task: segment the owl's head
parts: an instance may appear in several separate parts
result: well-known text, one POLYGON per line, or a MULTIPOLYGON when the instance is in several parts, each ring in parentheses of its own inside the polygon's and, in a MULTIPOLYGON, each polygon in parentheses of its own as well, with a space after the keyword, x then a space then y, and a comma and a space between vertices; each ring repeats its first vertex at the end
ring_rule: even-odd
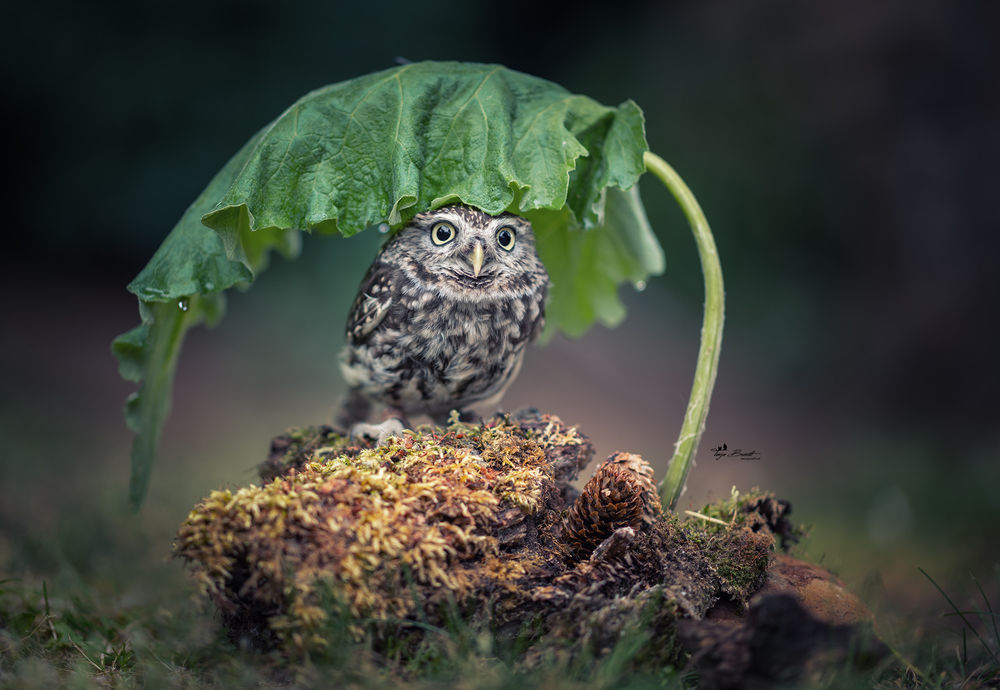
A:
POLYGON ((546 276, 544 268, 537 256, 531 224, 524 218, 508 213, 492 216, 472 207, 454 205, 417 215, 386 247, 387 252, 405 251, 407 256, 418 263, 421 269, 438 279, 452 283, 465 289, 504 288, 528 274, 546 276))

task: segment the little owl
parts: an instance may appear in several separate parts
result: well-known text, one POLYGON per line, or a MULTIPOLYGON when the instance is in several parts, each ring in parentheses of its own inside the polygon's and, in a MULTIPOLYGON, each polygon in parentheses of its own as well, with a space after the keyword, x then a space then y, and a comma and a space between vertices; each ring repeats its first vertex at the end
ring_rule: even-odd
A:
POLYGON ((548 276, 536 253, 531 225, 526 219, 507 213, 494 217, 468 206, 454 205, 418 215, 383 247, 365 276, 348 317, 347 344, 341 356, 341 368, 350 390, 337 422, 355 435, 368 435, 382 440, 401 431, 408 415, 424 414, 443 424, 453 409, 463 413, 472 403, 495 404, 518 373, 526 345, 535 339, 543 326, 548 276), (381 425, 364 424, 373 402, 384 403, 391 418, 381 425))

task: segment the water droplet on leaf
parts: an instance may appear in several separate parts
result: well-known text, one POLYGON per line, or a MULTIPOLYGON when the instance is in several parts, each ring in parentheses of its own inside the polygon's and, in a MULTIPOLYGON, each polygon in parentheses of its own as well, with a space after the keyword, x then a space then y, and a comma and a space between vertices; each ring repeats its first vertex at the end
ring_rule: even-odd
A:
POLYGON ((387 234, 390 230, 390 225, 387 223, 380 223, 378 227, 378 231, 382 234, 387 234))
POLYGON ((187 298, 183 298, 178 301, 177 305, 180 310, 186 312, 189 308, 189 301, 187 298))

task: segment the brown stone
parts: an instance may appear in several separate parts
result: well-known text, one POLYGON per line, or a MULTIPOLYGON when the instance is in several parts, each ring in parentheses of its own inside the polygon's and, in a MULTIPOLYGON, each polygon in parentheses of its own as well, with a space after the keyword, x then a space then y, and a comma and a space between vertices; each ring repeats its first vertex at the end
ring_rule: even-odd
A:
POLYGON ((778 592, 792 594, 802 604, 803 608, 819 620, 830 625, 847 625, 873 621, 873 614, 864 602, 856 595, 849 591, 841 580, 819 566, 796 559, 786 554, 775 555, 768 569, 767 578, 761 590, 752 597, 751 602, 778 592))
POLYGON ((679 627, 680 636, 696 667, 701 671, 700 686, 707 688, 761 688, 806 677, 812 672, 832 664, 849 662, 862 668, 871 667, 889 653, 872 631, 873 614, 861 599, 846 589, 844 583, 821 567, 778 553, 771 557, 764 585, 750 598, 746 608, 724 599, 707 612, 703 620, 682 620, 679 627))

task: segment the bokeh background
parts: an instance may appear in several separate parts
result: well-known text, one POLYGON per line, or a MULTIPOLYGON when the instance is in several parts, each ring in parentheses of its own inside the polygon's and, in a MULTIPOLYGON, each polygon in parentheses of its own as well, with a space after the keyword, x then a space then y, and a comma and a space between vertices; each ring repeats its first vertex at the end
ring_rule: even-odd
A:
MULTIPOLYGON (((343 387, 335 364, 347 306, 380 238, 307 238, 300 260, 276 260, 247 294, 231 294, 227 316, 216 329, 192 331, 181 357, 174 398, 147 504, 137 516, 125 507, 130 435, 120 409, 132 386, 118 378, 109 342, 138 322, 137 303, 124 289, 214 172, 262 125, 312 88, 391 66, 396 58, 496 62, 543 77, 612 105, 632 97, 645 111, 649 146, 673 164, 700 199, 716 234, 727 282, 727 323, 718 383, 704 441, 681 508, 693 508, 759 484, 792 501, 795 518, 814 526, 799 552, 838 573, 873 605, 888 636, 903 645, 916 634, 957 645, 959 624, 918 567, 924 568, 962 605, 981 607, 971 575, 1000 602, 1000 416, 996 330, 1000 129, 1000 4, 983 1, 711 2, 578 1, 572 8, 515 0, 495 6, 440 0, 411 3, 264 2, 83 3, 56 1, 6 4, 1 10, 0 97, 6 176, 0 189, 6 229, 0 276, 5 303, 0 370, 0 577, 42 578, 55 590, 178 606, 189 593, 168 545, 191 505, 213 488, 249 483, 271 437, 291 425, 328 421, 343 387), (713 459, 711 446, 757 450, 757 460, 713 459)), ((594 438, 599 456, 630 449, 664 470, 684 411, 697 350, 702 298, 700 271, 690 234, 667 192, 645 178, 641 187, 651 220, 667 254, 668 270, 640 293, 622 289, 631 314, 623 326, 532 350, 505 407, 532 405, 557 414, 594 438)))

